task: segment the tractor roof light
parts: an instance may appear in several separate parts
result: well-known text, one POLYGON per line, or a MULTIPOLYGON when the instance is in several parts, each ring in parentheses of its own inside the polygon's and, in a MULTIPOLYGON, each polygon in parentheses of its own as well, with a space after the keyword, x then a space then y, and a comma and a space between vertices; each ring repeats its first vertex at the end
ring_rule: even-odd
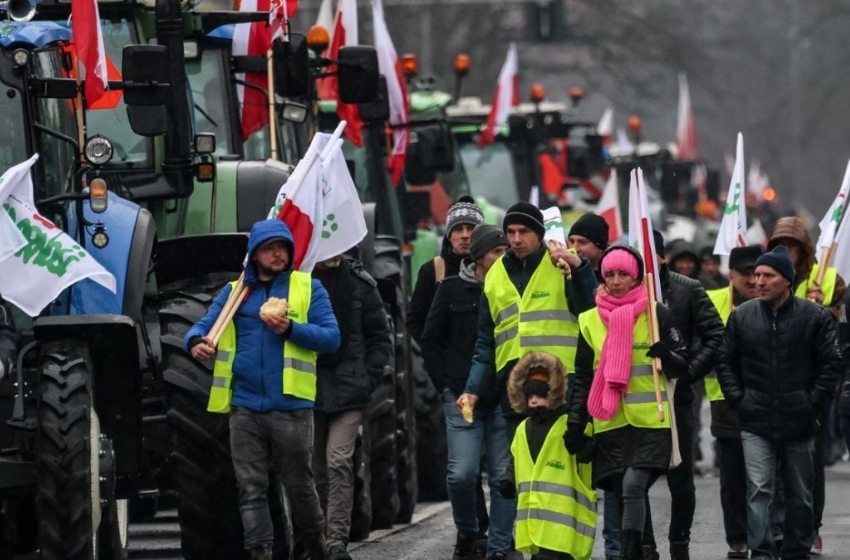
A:
POLYGON ((628 127, 631 132, 635 134, 639 133, 641 129, 642 125, 642 121, 640 117, 635 115, 631 115, 628 119, 628 127))
POLYGON ((584 96, 584 92, 582 88, 577 86, 574 86, 569 89, 569 96, 574 107, 577 106, 584 96))
POLYGON ((416 56, 410 53, 402 55, 401 60, 402 71, 407 79, 411 79, 417 76, 419 72, 418 67, 418 61, 416 56))
POLYGON ((530 98, 531 102, 536 103, 542 102, 545 98, 545 87, 540 83, 535 83, 532 87, 530 93, 530 98))
POLYGON ((462 53, 457 55, 454 62, 453 67, 454 72, 456 76, 461 77, 465 76, 469 72, 470 68, 470 57, 466 54, 462 53))
POLYGON ((107 197, 108 189, 106 181, 102 177, 97 177, 90 182, 89 187, 90 207, 93 212, 98 213, 102 213, 107 209, 108 201, 107 197))
POLYGON ((320 25, 313 25, 309 30, 307 34, 307 40, 308 48, 314 52, 317 56, 319 55, 328 48, 330 40, 329 34, 326 28, 320 25))
POLYGON ((95 135, 87 140, 84 150, 84 154, 87 161, 91 164, 96 166, 100 166, 104 165, 110 161, 113 155, 114 150, 111 141, 105 137, 100 135, 95 135))

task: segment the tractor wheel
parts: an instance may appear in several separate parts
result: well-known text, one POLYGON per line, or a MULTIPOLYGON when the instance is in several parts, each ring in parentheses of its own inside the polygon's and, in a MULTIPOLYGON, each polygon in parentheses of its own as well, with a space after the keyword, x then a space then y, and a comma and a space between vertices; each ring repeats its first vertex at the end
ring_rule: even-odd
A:
POLYGON ((372 512, 373 506, 371 494, 370 456, 369 449, 369 430, 364 428, 358 436, 353 457, 353 462, 355 474, 354 483, 353 506, 351 516, 351 524, 349 534, 349 540, 353 543, 367 539, 372 525, 372 512))
POLYGON ((52 341, 44 343, 40 360, 36 472, 41 558, 49 560, 93 560, 105 552, 120 560, 126 557, 126 531, 112 530, 123 523, 126 529, 126 507, 119 513, 119 503, 115 498, 113 484, 101 481, 102 449, 112 450, 109 443, 101 434, 99 422, 93 407, 91 360, 86 345, 75 341, 52 341))
MULTIPOLYGON (((183 348, 183 338, 191 326, 203 317, 215 296, 228 281, 235 279, 235 275, 224 273, 207 276, 200 280, 167 286, 160 295, 159 308, 163 377, 169 394, 170 406, 167 414, 171 443, 170 461, 180 523, 182 552, 185 560, 234 559, 248 558, 244 548, 237 487, 231 457, 229 437, 229 415, 208 413, 206 409, 212 382, 211 365, 198 363, 183 348)), ((270 508, 275 510, 275 485, 270 484, 270 508)), ((276 517, 276 538, 285 538, 286 532, 279 529, 280 517, 276 517)), ((276 542, 275 551, 288 549, 287 543, 276 542)), ((276 552, 275 558, 288 558, 276 552)))
POLYGON ((447 450, 446 427, 441 396, 434 386, 426 372, 421 355, 417 348, 413 361, 413 372, 415 387, 415 402, 417 449, 419 500, 424 502, 443 501, 447 499, 446 480, 448 456, 447 450))

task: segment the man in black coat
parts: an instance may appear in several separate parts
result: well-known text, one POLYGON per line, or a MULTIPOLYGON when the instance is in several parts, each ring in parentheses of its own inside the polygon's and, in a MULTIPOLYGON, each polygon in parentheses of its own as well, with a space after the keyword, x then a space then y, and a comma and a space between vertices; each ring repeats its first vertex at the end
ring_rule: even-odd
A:
MULTIPOLYGON (((710 372, 718 355, 723 335, 723 324, 717 311, 700 283, 693 279, 671 271, 661 261, 659 270, 664 302, 672 312, 675 323, 691 352, 691 358, 688 373, 677 380, 674 398, 674 406, 682 464, 668 471, 666 478, 671 495, 671 520, 668 534, 671 560, 688 560, 690 535, 696 506, 696 492, 694 480, 695 448, 695 426, 693 410, 694 395, 693 384, 702 383, 703 378, 710 372)), ((647 521, 643 536, 643 545, 647 556, 658 558, 652 525, 649 504, 647 500, 647 521)), ((655 231, 655 244, 660 260, 665 258, 663 236, 655 231)))
POLYGON ((462 260, 469 255, 472 232, 476 226, 485 222, 483 213, 470 196, 463 196, 455 204, 450 207, 447 214, 446 231, 440 255, 420 267, 407 315, 406 325, 415 342, 420 343, 426 319, 439 283, 444 279, 458 274, 462 260))
POLYGON ((357 435, 373 391, 380 381, 393 349, 387 317, 375 280, 365 272, 359 262, 338 256, 319 263, 312 274, 327 289, 340 329, 341 343, 338 351, 333 354, 319 355, 317 362, 317 394, 314 411, 315 449, 313 463, 319 496, 327 522, 327 539, 333 560, 351 560, 346 550, 349 538, 354 486, 354 467, 352 459, 357 435))
POLYGON ((795 273, 789 252, 781 245, 757 259, 756 278, 759 297, 737 307, 730 316, 725 334, 723 351, 718 366, 718 377, 726 400, 738 413, 746 466, 748 506, 747 517, 749 547, 753 558, 779 558, 771 530, 770 506, 773 499, 777 462, 779 462, 785 495, 786 509, 781 557, 786 560, 807 558, 811 548, 813 533, 813 498, 815 437, 819 429, 819 417, 833 395, 843 365, 833 319, 827 309, 792 295, 795 273))

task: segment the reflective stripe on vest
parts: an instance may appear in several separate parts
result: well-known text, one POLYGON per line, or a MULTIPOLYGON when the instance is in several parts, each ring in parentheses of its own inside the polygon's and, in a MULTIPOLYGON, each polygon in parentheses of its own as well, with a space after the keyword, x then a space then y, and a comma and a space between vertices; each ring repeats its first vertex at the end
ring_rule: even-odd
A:
MULTIPOLYGON (((621 404, 613 418, 606 421, 593 419, 594 434, 609 431, 629 425, 640 428, 663 429, 670 429, 670 408, 666 388, 666 381, 663 373, 659 372, 660 389, 665 420, 661 422, 658 417, 658 408, 652 371, 652 359, 645 355, 651 343, 646 312, 638 316, 633 333, 632 364, 630 377, 626 394, 621 399, 621 404)), ((594 369, 598 368, 603 343, 609 331, 602 321, 597 309, 593 308, 581 314, 579 318, 579 324, 582 336, 595 353, 594 369)))
POLYGON ((535 554, 542 548, 554 551, 568 553, 578 560, 589 558, 592 551, 596 528, 596 494, 591 485, 591 465, 577 463, 574 456, 568 454, 563 444, 563 437, 566 431, 566 415, 561 415, 549 431, 536 461, 532 461, 526 434, 527 421, 522 422, 517 430, 511 448, 515 464, 515 478, 517 485, 516 546, 519 551, 535 554))
MULTIPOLYGON (((823 306, 828 307, 831 305, 834 293, 837 277, 837 270, 833 267, 829 267, 826 271, 821 286, 821 290, 824 295, 823 306)), ((813 287, 819 271, 819 264, 814 264, 809 276, 805 282, 801 282, 795 291, 795 295, 806 300, 806 292, 808 287, 813 287)))
MULTIPOLYGON (((733 307, 732 303, 732 292, 733 288, 731 284, 727 287, 705 291, 716 308, 725 327, 733 307)), ((721 401, 725 399, 715 372, 713 371, 704 378, 704 385, 707 397, 710 402, 721 401)))
MULTIPOLYGON (((283 394, 311 401, 315 400, 316 390, 316 353, 299 347, 287 340, 283 343, 283 394)), ((225 327, 217 349, 212 382, 207 410, 216 413, 229 413, 232 394, 232 366, 236 351, 236 329, 232 320, 225 327)), ((292 322, 301 323, 307 322, 312 290, 310 274, 293 270, 290 277, 288 299, 289 309, 287 316, 292 322)), ((235 288, 236 282, 231 282, 231 289, 235 288)))
POLYGON ((558 357, 569 372, 574 371, 575 352, 578 332, 577 318, 568 310, 564 278, 559 269, 553 266, 547 252, 539 263, 521 297, 508 275, 502 257, 495 263, 486 276, 484 290, 489 302, 491 316, 494 322, 495 357, 496 369, 501 371, 510 361, 515 360, 532 351, 543 351, 558 357))

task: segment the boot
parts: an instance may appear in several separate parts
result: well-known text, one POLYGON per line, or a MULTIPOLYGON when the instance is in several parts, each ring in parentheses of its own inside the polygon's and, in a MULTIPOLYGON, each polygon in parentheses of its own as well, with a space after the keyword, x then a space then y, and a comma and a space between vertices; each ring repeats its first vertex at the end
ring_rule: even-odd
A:
POLYGON ((642 560, 660 560, 660 555, 657 551, 656 544, 641 544, 641 556, 642 560))
POLYGON ((311 536, 308 542, 309 548, 309 556, 310 560, 332 560, 326 538, 323 532, 318 533, 318 534, 311 536))
POLYGON ((683 542, 670 542, 670 556, 671 560, 689 560, 689 541, 683 542))
POLYGON ((620 535, 621 547, 621 560, 642 560, 641 531, 631 529, 629 530, 622 530, 620 535))
POLYGON ((264 546, 255 547, 250 550, 251 560, 272 560, 273 556, 271 546, 266 545, 264 546))
POLYGON ((472 560, 475 558, 474 549, 477 538, 477 533, 473 531, 458 531, 457 534, 452 560, 472 560))

